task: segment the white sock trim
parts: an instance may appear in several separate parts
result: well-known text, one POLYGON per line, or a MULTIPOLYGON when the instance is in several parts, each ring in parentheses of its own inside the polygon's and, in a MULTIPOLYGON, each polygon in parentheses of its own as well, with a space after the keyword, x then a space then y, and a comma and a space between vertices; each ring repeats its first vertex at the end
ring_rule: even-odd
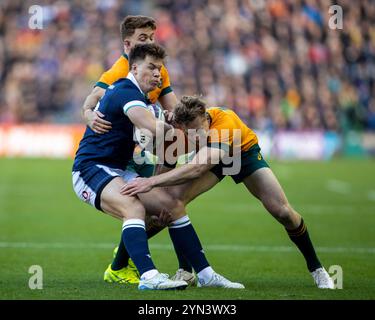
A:
POLYGON ((170 229, 186 227, 187 226, 191 223, 189 218, 188 215, 186 215, 172 222, 169 226, 170 229))
POLYGON ((128 220, 124 221, 122 228, 122 230, 124 230, 128 228, 141 228, 145 229, 145 222, 141 219, 126 219, 128 220))
POLYGON ((204 282, 208 282, 211 278, 214 272, 214 271, 210 265, 202 270, 197 274, 198 278, 204 280, 204 282))
POLYGON ((141 280, 147 280, 153 277, 157 274, 159 273, 157 269, 154 269, 147 271, 142 274, 141 276, 141 280))

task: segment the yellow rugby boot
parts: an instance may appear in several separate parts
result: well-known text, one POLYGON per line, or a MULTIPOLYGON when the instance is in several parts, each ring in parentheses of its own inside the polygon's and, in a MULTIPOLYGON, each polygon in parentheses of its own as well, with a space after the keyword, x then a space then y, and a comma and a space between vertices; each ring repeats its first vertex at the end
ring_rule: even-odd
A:
POLYGON ((139 284, 139 277, 135 275, 134 270, 133 270, 128 266, 119 270, 112 270, 111 265, 112 264, 110 264, 104 273, 104 281, 108 283, 129 284, 139 284))
MULTIPOLYGON (((104 281, 105 281, 109 283, 118 283, 127 284, 125 283, 134 284, 138 284, 139 282, 140 276, 138 271, 133 261, 129 258, 128 262, 128 266, 116 271, 112 269, 110 264, 108 268, 107 268, 104 274, 104 281)), ((113 257, 114 259, 116 255, 118 250, 118 246, 116 246, 113 251, 113 257)))
MULTIPOLYGON (((140 275, 134 263, 131 259, 130 257, 128 260, 128 266, 130 270, 130 272, 133 272, 134 276, 134 277, 139 279, 140 277, 140 275)), ((113 258, 115 258, 118 250, 118 246, 114 248, 113 254, 113 258)))

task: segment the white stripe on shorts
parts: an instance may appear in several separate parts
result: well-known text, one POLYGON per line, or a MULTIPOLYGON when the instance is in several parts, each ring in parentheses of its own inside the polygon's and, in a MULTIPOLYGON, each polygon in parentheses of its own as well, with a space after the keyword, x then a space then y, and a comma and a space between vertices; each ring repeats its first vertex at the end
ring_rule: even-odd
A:
MULTIPOLYGON (((73 171, 72 174, 73 184, 73 188, 77 196, 83 201, 95 207, 95 203, 96 195, 95 191, 90 188, 85 182, 83 178, 80 176, 81 172, 79 171, 73 171)), ((103 165, 95 165, 99 168, 105 171, 109 175, 114 177, 118 176, 123 178, 127 183, 139 176, 136 172, 129 170, 114 169, 103 165)))
POLYGON ((80 172, 78 171, 73 171, 72 174, 73 184, 73 188, 77 196, 83 201, 95 207, 95 203, 96 193, 87 185, 85 183, 82 177, 80 177, 80 172))
POLYGON ((111 168, 103 165, 97 165, 99 164, 95 165, 99 168, 103 169, 105 172, 112 176, 119 176, 123 178, 126 182, 130 182, 131 181, 139 176, 136 172, 129 170, 125 170, 111 168))

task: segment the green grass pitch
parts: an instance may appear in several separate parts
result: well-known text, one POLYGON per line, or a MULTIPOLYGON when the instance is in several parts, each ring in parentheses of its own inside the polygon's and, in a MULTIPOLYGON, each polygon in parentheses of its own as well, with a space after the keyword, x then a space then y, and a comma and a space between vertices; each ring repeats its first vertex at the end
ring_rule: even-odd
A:
MULTIPOLYGON (((18 159, 0 159, 0 299, 375 299, 375 162, 371 160, 336 160, 329 162, 271 162, 271 166, 281 182, 291 203, 304 217, 320 258, 327 270, 331 265, 340 265, 343 270, 343 289, 326 291, 315 288, 301 255, 289 240, 283 229, 262 207, 257 200, 249 195, 243 185, 235 185, 229 177, 213 189, 190 204, 188 208, 189 215, 203 243, 208 259, 216 270, 229 278, 245 284, 246 290, 203 289, 192 288, 179 292, 141 292, 134 286, 112 285, 102 282, 103 272, 111 260, 112 250, 120 239, 121 223, 79 201, 73 192, 71 184, 71 161, 61 160, 18 159), (40 265, 43 269, 43 290, 31 290, 28 285, 31 275, 28 271, 31 265, 40 265)), ((158 269, 173 275, 178 265, 167 232, 163 232, 150 240, 151 253, 158 269)))

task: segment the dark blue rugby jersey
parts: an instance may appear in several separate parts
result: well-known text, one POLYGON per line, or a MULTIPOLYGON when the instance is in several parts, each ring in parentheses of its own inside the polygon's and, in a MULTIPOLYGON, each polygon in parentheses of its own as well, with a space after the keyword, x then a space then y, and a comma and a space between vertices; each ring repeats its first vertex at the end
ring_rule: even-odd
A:
POLYGON ((147 108, 145 96, 137 85, 134 77, 130 73, 127 78, 119 80, 107 89, 105 94, 100 101, 97 109, 106 116, 104 118, 112 123, 112 129, 108 132, 104 134, 98 134, 93 131, 87 126, 85 133, 80 143, 75 159, 73 167, 73 171, 78 171, 88 166, 98 164, 105 165, 114 168, 125 169, 129 160, 132 159, 135 145, 133 137, 134 126, 126 114, 129 109, 136 106, 147 108))

